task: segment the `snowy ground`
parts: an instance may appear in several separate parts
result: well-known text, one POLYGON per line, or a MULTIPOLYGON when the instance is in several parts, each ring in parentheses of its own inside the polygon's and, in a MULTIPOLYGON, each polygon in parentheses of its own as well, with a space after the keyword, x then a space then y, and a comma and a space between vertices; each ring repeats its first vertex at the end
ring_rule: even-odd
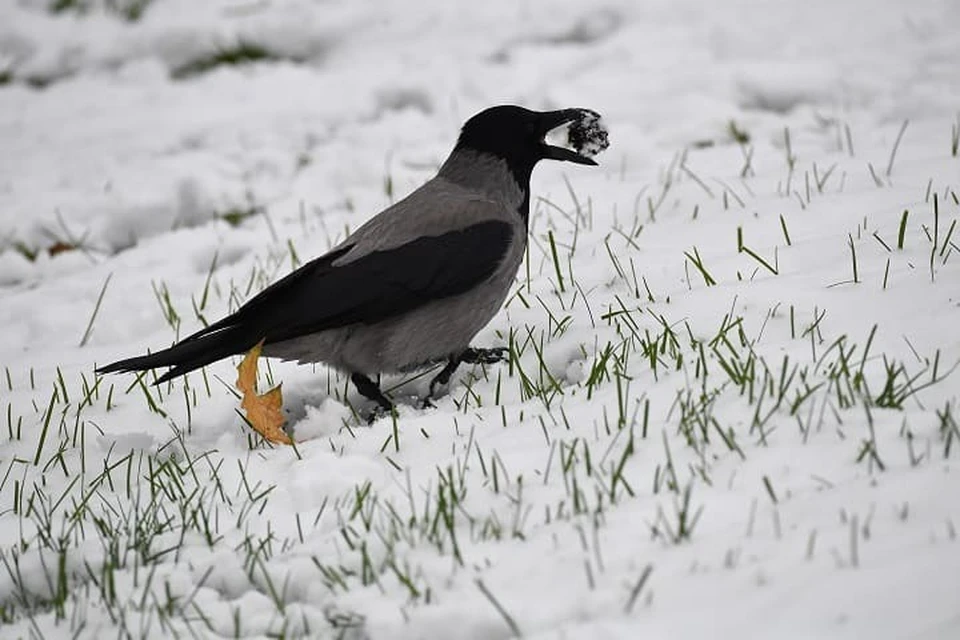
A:
POLYGON ((47 0, 5 0, 0 7, 0 541, 0 637, 234 637, 449 638, 960 637, 960 495, 956 489, 960 448, 960 211, 960 5, 952 0, 794 0, 418 3, 152 0, 135 22, 116 12, 137 2, 77 1, 90 9, 50 13, 47 0), (468 115, 502 101, 542 108, 584 106, 604 113, 613 143, 598 169, 544 162, 535 173, 530 253, 506 309, 478 336, 478 345, 510 344, 511 364, 464 370, 435 410, 413 408, 426 379, 388 381, 402 405, 399 418, 367 425, 356 416, 368 406, 327 369, 272 363, 270 378, 283 383, 296 449, 255 442, 236 412, 233 362, 223 362, 157 389, 128 376, 95 377, 94 365, 162 347, 219 316, 432 175, 468 115), (245 55, 262 59, 248 65, 216 64, 245 55))

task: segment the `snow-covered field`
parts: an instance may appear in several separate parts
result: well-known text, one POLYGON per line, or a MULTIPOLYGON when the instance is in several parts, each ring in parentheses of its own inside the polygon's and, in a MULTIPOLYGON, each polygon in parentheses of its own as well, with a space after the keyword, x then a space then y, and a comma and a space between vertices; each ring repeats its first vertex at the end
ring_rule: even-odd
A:
POLYGON ((960 5, 954 0, 610 0, 606 2, 195 0, 2 0, 0 25, 0 638, 30 637, 643 638, 960 638, 960 235, 960 5), (478 346, 510 345, 510 364, 463 368, 434 410, 415 408, 428 378, 386 380, 400 406, 398 419, 361 420, 370 405, 329 370, 273 362, 263 380, 282 381, 295 447, 270 447, 254 438, 236 410, 234 359, 155 388, 131 375, 97 377, 94 366, 163 346, 211 322, 430 177, 451 147, 463 119, 503 101, 535 108, 588 107, 604 114, 613 142, 598 168, 543 162, 534 173, 530 252, 506 307, 477 338, 478 346))

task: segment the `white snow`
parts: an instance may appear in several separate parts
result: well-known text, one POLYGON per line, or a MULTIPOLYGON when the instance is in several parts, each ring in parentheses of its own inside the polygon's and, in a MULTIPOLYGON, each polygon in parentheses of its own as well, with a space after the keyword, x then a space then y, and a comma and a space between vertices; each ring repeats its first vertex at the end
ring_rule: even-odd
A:
POLYGON ((356 638, 536 638, 960 638, 960 499, 956 490, 960 442, 960 158, 955 150, 960 129, 960 5, 952 0, 730 0, 447 2, 152 0, 138 21, 123 21, 105 0, 54 15, 44 0, 5 1, 0 14, 0 637, 302 636, 356 638), (476 339, 478 346, 514 344, 514 363, 462 369, 435 410, 416 409, 429 378, 387 378, 400 414, 368 425, 356 415, 370 406, 328 369, 270 362, 269 378, 282 384, 296 449, 257 442, 236 412, 234 359, 155 389, 129 376, 95 377, 95 365, 164 347, 219 317, 433 175, 467 116, 504 101, 536 108, 584 107, 601 113, 612 137, 596 168, 544 161, 534 173, 530 252, 506 307, 476 339), (268 61, 206 68, 199 62, 241 47, 270 54, 268 61))

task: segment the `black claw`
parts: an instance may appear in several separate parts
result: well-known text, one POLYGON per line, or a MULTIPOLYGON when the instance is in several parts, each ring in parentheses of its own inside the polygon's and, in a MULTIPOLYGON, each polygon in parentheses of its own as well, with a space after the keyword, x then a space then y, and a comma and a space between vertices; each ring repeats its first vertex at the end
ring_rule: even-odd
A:
POLYGON ((495 364, 503 361, 507 359, 509 351, 507 347, 498 347, 494 348, 469 348, 461 355, 460 360, 470 364, 495 364))
POLYGON ((392 414, 394 409, 387 409, 380 405, 376 405, 366 416, 366 421, 369 426, 381 418, 392 414))

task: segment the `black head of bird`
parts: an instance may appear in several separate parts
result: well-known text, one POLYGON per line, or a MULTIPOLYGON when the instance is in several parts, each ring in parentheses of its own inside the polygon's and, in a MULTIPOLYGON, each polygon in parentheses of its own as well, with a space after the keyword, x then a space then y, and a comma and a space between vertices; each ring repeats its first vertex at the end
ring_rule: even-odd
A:
POLYGON ((504 160, 519 183, 523 184, 528 181, 534 167, 540 160, 549 159, 592 165, 597 164, 593 159, 577 150, 549 144, 545 139, 551 131, 579 121, 593 112, 585 109, 572 108, 553 111, 540 112, 513 105, 502 105, 489 108, 471 117, 463 126, 454 151, 468 150, 492 155, 504 160))

